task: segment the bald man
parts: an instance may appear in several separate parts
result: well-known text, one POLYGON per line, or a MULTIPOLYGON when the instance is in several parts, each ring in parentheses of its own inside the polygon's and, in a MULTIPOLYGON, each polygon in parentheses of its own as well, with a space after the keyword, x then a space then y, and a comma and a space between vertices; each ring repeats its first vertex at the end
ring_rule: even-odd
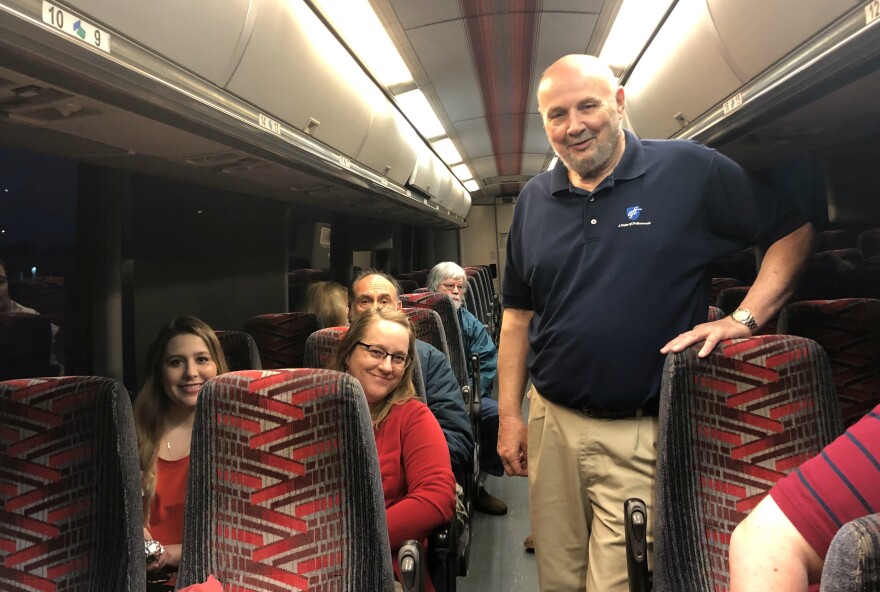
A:
POLYGON ((813 229, 791 205, 760 187, 735 163, 715 151, 692 142, 641 140, 623 128, 625 93, 608 67, 589 55, 567 55, 546 69, 538 88, 538 105, 548 139, 560 160, 554 168, 530 180, 518 198, 509 234, 502 292, 505 305, 499 351, 499 454, 508 474, 529 477, 530 511, 542 591, 628 591, 622 504, 628 497, 641 497, 652 510, 658 401, 664 355, 702 341, 699 356, 706 356, 720 340, 748 336, 775 314, 791 293, 811 247, 813 229), (705 272, 713 260, 756 243, 767 250, 760 273, 739 309, 730 317, 706 324, 708 301, 705 272), (520 412, 528 378, 532 383, 528 428, 520 412))

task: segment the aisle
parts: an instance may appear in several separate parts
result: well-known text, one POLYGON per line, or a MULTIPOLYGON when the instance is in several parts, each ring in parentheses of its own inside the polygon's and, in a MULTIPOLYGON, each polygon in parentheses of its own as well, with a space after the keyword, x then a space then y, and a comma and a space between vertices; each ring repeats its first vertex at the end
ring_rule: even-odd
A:
MULTIPOLYGON (((475 514, 469 576, 457 579, 458 592, 534 592, 538 590, 537 571, 534 554, 524 552, 523 541, 531 532, 528 514, 528 483, 526 478, 498 477, 489 477, 486 487, 489 492, 505 501, 508 506, 508 514, 501 516, 491 516, 479 513, 475 514)), ((524 418, 528 413, 528 402, 526 399, 523 410, 524 418)))

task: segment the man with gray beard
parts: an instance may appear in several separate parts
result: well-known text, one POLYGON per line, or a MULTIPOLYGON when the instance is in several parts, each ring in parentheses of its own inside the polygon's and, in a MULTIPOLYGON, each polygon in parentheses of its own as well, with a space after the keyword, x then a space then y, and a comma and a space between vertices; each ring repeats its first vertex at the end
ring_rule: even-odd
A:
POLYGON ((720 340, 748 336, 777 312, 793 291, 798 276, 811 249, 813 229, 793 206, 761 187, 735 163, 715 151, 690 141, 641 140, 623 128, 625 93, 607 66, 590 56, 570 54, 547 68, 536 93, 547 136, 560 160, 554 168, 530 180, 518 197, 509 234, 502 292, 505 305, 499 351, 499 454, 508 474, 529 477, 530 513, 537 555, 541 591, 627 592, 623 504, 628 497, 642 497, 652 512, 658 401, 664 355, 701 342, 700 357, 707 356, 720 340), (714 259, 756 244, 767 250, 758 276, 738 311, 724 319, 707 324, 708 301, 706 268, 714 259), (528 428, 520 411, 528 379, 532 382, 528 428))

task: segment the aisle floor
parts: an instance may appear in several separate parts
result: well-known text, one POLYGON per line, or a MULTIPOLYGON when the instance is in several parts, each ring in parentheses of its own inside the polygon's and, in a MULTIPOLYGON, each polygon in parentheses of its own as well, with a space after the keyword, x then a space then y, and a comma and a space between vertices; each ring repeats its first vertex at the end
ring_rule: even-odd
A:
MULTIPOLYGON (((528 483, 525 477, 490 477, 486 485, 487 491, 508 503, 508 513, 503 516, 492 516, 479 513, 475 514, 468 576, 457 580, 457 591, 462 592, 534 592, 538 590, 537 568, 534 554, 524 552, 523 541, 531 532, 528 513, 528 483)), ((528 399, 523 407, 523 416, 528 417, 528 399)))

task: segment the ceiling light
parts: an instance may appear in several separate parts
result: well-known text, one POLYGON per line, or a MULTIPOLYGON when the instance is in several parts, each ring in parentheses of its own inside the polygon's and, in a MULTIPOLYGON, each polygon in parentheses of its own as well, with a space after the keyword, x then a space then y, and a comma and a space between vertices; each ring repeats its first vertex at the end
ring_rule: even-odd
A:
POLYGON ((465 188, 472 193, 478 191, 480 188, 478 184, 475 180, 471 179, 463 183, 465 188))
POLYGON ((367 0, 314 0, 315 3, 355 54, 385 87, 412 82, 411 74, 381 23, 367 0))
POLYGON ((468 166, 463 163, 451 167, 451 170, 456 177, 461 181, 466 181, 472 179, 473 177, 468 166))
POLYGON ((662 17, 671 4, 671 0, 625 0, 620 8, 599 54, 599 58, 610 66, 623 70, 632 63, 645 44, 662 17))
POLYGON ((445 135, 445 130, 421 90, 416 89, 396 96, 395 100, 402 111, 424 137, 429 138, 445 135))
POLYGON ((554 156, 551 160, 548 165, 547 170, 551 170, 554 168, 558 161, 558 156, 554 156))
POLYGON ((445 138, 432 143, 432 146, 443 161, 449 165, 460 163, 462 162, 462 158, 460 154, 451 139, 445 138))

